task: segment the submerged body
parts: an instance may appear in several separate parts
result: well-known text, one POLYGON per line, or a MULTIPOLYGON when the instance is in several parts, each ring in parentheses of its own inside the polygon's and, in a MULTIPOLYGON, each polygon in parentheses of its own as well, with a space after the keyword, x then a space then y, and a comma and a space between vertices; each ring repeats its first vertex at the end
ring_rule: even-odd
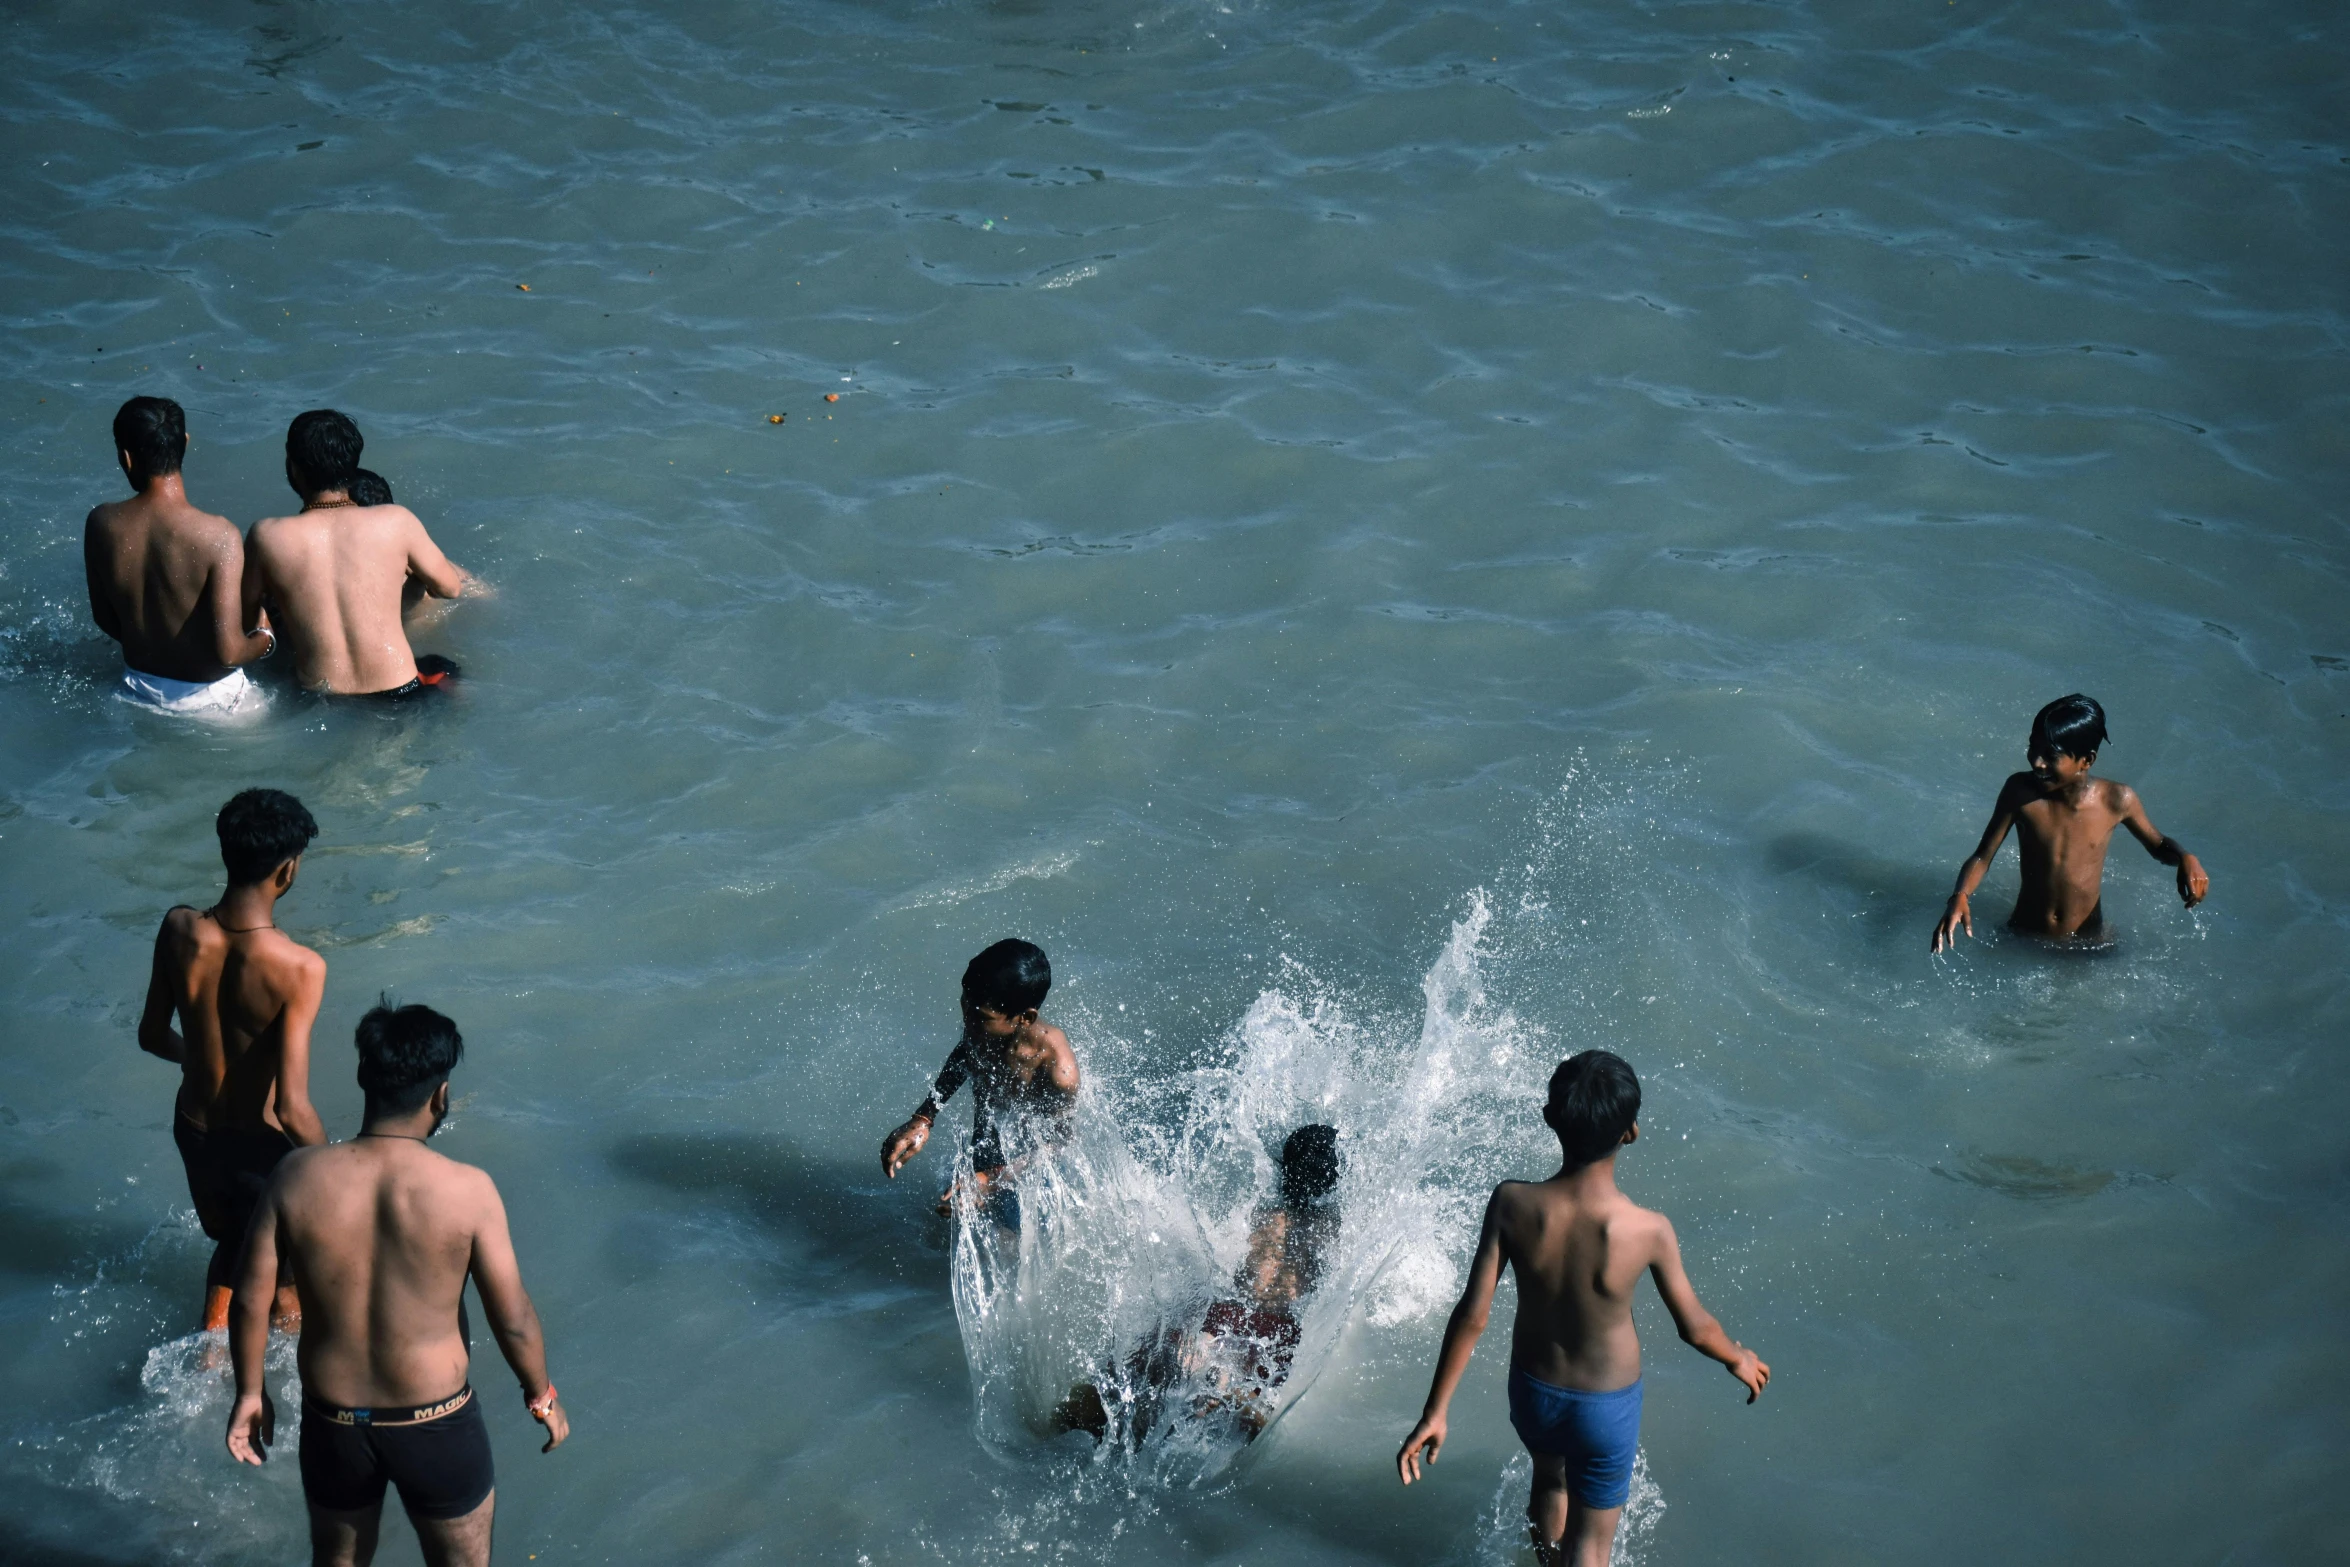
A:
MULTIPOLYGON (((242 536, 228 519, 199 510, 188 501, 180 473, 149 478, 133 497, 94 507, 84 523, 84 560, 92 617, 98 627, 120 644, 126 671, 185 688, 214 688, 230 682, 239 696, 251 689, 237 668, 265 655, 274 645, 267 633, 245 631, 240 596, 245 561, 242 536)), ((183 697, 195 693, 161 686, 158 691, 183 697)))
POLYGON ((1953 944, 1960 928, 1972 934, 1971 898, 2011 829, 2016 833, 2021 875, 2018 896, 2007 924, 2019 932, 2050 939, 2094 938, 2102 933, 2101 875, 2115 829, 2124 827, 2159 862, 2176 867, 2180 895, 2188 908, 2198 904, 2208 891, 2209 879, 2194 855, 2155 829, 2136 793, 2125 784, 2089 775, 2093 756, 2035 756, 2033 769, 2011 775, 2005 782, 1977 848, 1962 865, 1956 887, 1935 932, 1931 950, 1940 951, 1953 944))

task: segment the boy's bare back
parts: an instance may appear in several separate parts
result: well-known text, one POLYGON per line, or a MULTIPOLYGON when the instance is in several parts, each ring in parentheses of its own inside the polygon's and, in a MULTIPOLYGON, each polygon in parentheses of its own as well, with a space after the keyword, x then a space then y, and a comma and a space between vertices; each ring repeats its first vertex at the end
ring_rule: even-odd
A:
POLYGON ((1631 1315, 1632 1295, 1643 1272, 1660 1267, 1659 1289, 1668 1289, 1662 1270, 1666 1263, 1677 1276, 1680 1262, 1668 1220, 1628 1200, 1610 1181, 1599 1191, 1577 1171, 1542 1182, 1505 1182, 1495 1189, 1486 1226, 1518 1285, 1518 1308, 1513 1328, 1512 1363, 1527 1374, 1557 1386, 1603 1391, 1625 1386, 1641 1377, 1641 1348, 1631 1315))
POLYGON ((284 1125, 281 1108, 294 1113, 295 1125, 285 1128, 300 1141, 323 1141, 307 1098, 309 1033, 323 995, 324 959, 269 925, 257 930, 230 930, 215 914, 180 905, 167 913, 158 932, 148 1008, 150 1017, 167 1028, 169 1013, 177 1011, 184 1037, 179 1111, 198 1126, 249 1129, 284 1125))

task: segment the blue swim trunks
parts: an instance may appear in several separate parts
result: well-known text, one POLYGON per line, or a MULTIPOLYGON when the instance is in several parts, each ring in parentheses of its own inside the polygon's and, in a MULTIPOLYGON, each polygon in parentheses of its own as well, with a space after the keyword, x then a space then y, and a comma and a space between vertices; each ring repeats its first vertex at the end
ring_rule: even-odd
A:
POLYGON ((1627 1498, 1637 1449, 1642 1403, 1642 1383, 1607 1392, 1590 1392, 1553 1386, 1512 1368, 1508 1385, 1511 1423, 1530 1452, 1564 1457, 1570 1498, 1590 1509, 1622 1507, 1627 1498))

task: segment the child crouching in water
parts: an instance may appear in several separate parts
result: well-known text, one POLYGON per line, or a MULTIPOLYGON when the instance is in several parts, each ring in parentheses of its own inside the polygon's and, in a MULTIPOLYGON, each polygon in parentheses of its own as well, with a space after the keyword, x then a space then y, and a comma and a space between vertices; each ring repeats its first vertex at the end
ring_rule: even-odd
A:
POLYGON ((1488 1319, 1502 1265, 1514 1269, 1519 1293, 1509 1384, 1510 1419, 1534 1460, 1529 1515, 1537 1557, 1546 1566, 1607 1567, 1637 1452, 1641 1404, 1641 1351, 1629 1306, 1641 1272, 1650 1272, 1684 1342, 1723 1364, 1748 1390, 1751 1404, 1770 1379, 1769 1367, 1733 1340, 1701 1305, 1683 1269, 1672 1224, 1662 1215, 1633 1205, 1614 1184, 1615 1154, 1638 1138, 1639 1085, 1630 1065, 1608 1051, 1590 1050, 1565 1060, 1554 1073, 1542 1118, 1560 1138, 1561 1171, 1543 1183, 1503 1182, 1490 1200, 1466 1288, 1448 1323, 1426 1408, 1398 1454, 1399 1475, 1406 1486, 1419 1477, 1421 1452, 1433 1463, 1448 1434, 1448 1407, 1488 1319))

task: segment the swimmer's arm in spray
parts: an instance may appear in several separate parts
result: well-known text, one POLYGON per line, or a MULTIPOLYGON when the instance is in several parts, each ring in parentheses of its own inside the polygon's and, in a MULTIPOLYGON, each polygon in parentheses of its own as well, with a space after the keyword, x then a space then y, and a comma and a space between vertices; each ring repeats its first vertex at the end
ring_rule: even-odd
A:
POLYGON ((1488 1205, 1466 1286, 1447 1323, 1432 1385, 1421 1417, 1406 1439, 1397 1457, 1399 1477, 1407 1487, 1421 1476, 1422 1450, 1428 1463, 1434 1463, 1447 1436, 1449 1404, 1467 1368, 1477 1342, 1488 1322, 1503 1260, 1499 1218, 1500 1194, 1498 1189, 1488 1205))
POLYGON ((1659 1233, 1649 1270, 1684 1343, 1720 1363, 1748 1389, 1748 1404, 1754 1403, 1770 1378, 1770 1368, 1751 1351, 1734 1341, 1700 1302, 1684 1270, 1671 1224, 1661 1215, 1656 1215, 1659 1233))
POLYGON ((885 1139, 881 1152, 881 1162, 886 1177, 892 1179, 905 1164, 926 1145, 940 1109, 958 1090, 970 1074, 970 1060, 967 1042, 958 1042, 936 1077, 931 1091, 910 1118, 885 1139))

